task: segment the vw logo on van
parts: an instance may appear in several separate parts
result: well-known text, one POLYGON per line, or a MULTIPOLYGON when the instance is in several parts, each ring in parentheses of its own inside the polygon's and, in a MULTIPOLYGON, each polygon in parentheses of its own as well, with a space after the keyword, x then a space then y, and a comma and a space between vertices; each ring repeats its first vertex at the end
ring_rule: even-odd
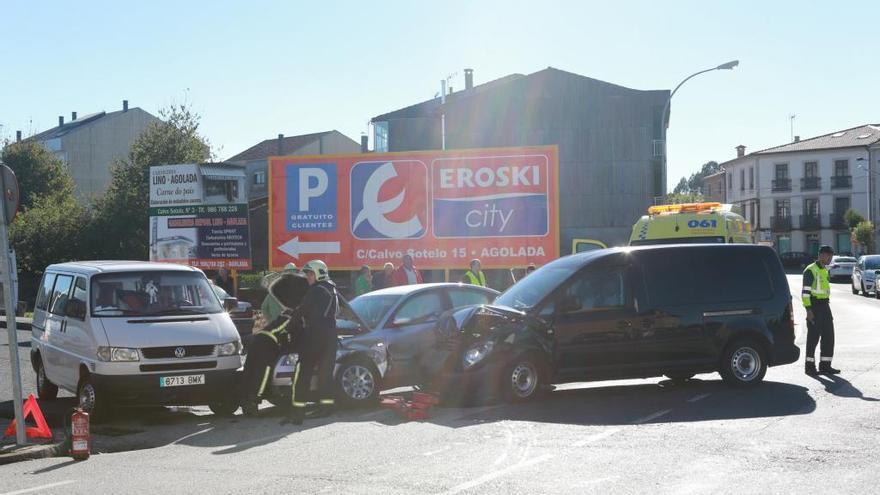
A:
POLYGON ((186 355, 186 351, 184 347, 177 347, 174 351, 174 355, 178 358, 184 358, 186 355))

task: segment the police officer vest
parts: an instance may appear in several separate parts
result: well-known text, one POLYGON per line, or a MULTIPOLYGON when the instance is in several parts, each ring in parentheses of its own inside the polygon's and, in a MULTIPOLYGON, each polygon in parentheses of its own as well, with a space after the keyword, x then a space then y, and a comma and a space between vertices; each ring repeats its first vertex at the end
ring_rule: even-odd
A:
POLYGON ((486 287, 486 280, 485 275, 481 270, 479 274, 479 279, 471 270, 467 270, 466 275, 470 284, 479 286, 486 287))
POLYGON ((806 267, 805 273, 810 272, 812 275, 812 281, 809 286, 804 285, 802 293, 803 304, 808 309, 812 303, 812 299, 819 301, 827 301, 830 297, 830 287, 828 271, 826 267, 821 267, 815 262, 806 267))

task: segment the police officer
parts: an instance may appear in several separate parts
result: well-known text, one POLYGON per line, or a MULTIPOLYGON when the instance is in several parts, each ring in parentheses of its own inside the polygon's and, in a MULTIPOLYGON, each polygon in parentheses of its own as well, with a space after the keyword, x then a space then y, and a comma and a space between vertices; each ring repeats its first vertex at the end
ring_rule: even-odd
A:
POLYGON ((466 271, 461 281, 463 283, 485 287, 487 287, 485 275, 481 269, 481 263, 479 259, 473 259, 470 263, 470 269, 466 271))
POLYGON ((283 423, 302 424, 313 375, 317 366, 318 370, 319 406, 314 417, 329 416, 334 404, 333 373, 338 342, 336 323, 336 315, 338 307, 338 295, 336 287, 330 279, 328 266, 322 261, 314 260, 305 264, 302 270, 306 275, 310 286, 304 297, 298 312, 303 318, 304 328, 296 338, 295 347, 299 354, 299 361, 295 370, 292 387, 292 410, 290 416, 283 423))
POLYGON ((820 247, 817 261, 807 266, 803 274, 803 286, 802 295, 803 303, 807 311, 807 326, 808 330, 805 369, 807 375, 814 376, 820 374, 837 374, 841 371, 831 367, 834 348, 834 334, 833 319, 829 303, 830 293, 829 275, 826 267, 833 255, 833 250, 830 246, 824 245, 820 247), (815 349, 821 340, 820 364, 817 372, 815 364, 815 349))

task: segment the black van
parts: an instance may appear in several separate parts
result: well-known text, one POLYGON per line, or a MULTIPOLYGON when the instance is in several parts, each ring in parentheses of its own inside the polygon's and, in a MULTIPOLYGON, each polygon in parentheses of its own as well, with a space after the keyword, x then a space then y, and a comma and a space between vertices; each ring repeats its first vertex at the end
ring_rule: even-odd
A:
POLYGON ((697 373, 718 371, 729 385, 745 387, 758 385, 769 367, 798 361, 790 291, 780 260, 773 250, 762 245, 672 245, 607 249, 564 257, 540 268, 501 294, 492 305, 475 306, 446 315, 437 330, 439 341, 454 351, 444 374, 444 381, 460 389, 469 384, 487 385, 512 400, 528 400, 550 383, 666 376, 674 380, 685 380, 697 373))

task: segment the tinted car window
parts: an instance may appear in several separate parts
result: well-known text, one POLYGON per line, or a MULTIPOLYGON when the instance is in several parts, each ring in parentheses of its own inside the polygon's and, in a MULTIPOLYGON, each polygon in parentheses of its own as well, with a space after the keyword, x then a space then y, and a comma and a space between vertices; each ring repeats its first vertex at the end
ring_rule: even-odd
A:
POLYGON ((880 269, 880 256, 871 256, 865 258, 865 266, 864 264, 865 269, 872 270, 880 269))
POLYGON ((403 303, 401 307, 397 312, 394 319, 399 324, 413 323, 431 321, 441 314, 444 310, 443 301, 439 292, 432 291, 415 295, 403 303))
POLYGON ((397 295, 376 295, 366 294, 355 298, 349 304, 354 312, 371 328, 375 328, 382 320, 393 306, 397 303, 401 296, 397 295))
POLYGON ((562 258, 540 268, 509 288, 495 300, 495 304, 505 306, 524 311, 531 309, 539 303, 577 271, 581 266, 567 258, 562 258))
POLYGON ((39 290, 35 306, 38 309, 47 310, 49 300, 55 281, 56 275, 52 273, 45 273, 43 279, 42 284, 39 290))
POLYGON ((763 257, 750 250, 702 249, 688 249, 648 253, 643 268, 649 303, 658 306, 697 303, 708 303, 742 302, 753 300, 766 300, 772 297, 772 285, 770 271, 763 257))
POLYGON ((55 284, 49 304, 51 314, 64 315, 70 291, 71 286, 73 283, 73 276, 59 275, 55 284))
POLYGON ((623 268, 610 268, 612 269, 588 270, 577 276, 574 281, 564 292, 562 297, 567 301, 570 311, 585 311, 618 308, 625 306, 625 287, 624 283, 625 277, 623 268))
POLYGON ((453 308, 459 308, 457 307, 483 304, 487 304, 490 302, 491 296, 485 292, 465 289, 450 289, 449 294, 453 308))

